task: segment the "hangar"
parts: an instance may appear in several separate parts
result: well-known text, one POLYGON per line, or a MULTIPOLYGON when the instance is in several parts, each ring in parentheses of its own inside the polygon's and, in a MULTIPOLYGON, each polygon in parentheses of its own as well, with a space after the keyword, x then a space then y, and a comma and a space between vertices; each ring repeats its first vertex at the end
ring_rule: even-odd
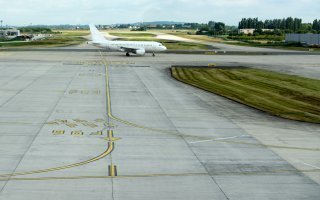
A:
POLYGON ((320 45, 320 34, 286 34, 285 39, 286 42, 298 42, 307 45, 320 45))

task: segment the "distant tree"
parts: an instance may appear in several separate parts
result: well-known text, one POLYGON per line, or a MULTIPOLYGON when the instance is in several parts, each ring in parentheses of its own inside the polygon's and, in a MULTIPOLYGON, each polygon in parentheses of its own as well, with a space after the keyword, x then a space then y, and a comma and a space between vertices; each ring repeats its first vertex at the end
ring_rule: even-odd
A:
POLYGON ((216 22, 218 23, 215 23, 214 27, 213 31, 214 29, 214 35, 220 35, 225 34, 226 29, 225 28, 225 24, 221 22, 216 22))
POLYGON ((264 23, 262 21, 258 21, 257 26, 256 24, 256 29, 263 29, 264 27, 264 23))
POLYGON ((146 31, 147 29, 144 25, 143 27, 135 28, 137 29, 133 29, 130 31, 146 31))
POLYGON ((219 22, 209 21, 208 24, 203 24, 198 30, 196 34, 214 35, 222 35, 226 33, 226 27, 224 23, 223 22, 219 22))
POLYGON ((295 32, 299 31, 302 27, 302 19, 289 17, 288 18, 280 19, 268 19, 263 22, 264 21, 259 21, 259 19, 257 18, 243 18, 239 23, 239 29, 276 29, 287 30, 291 32, 295 32))
POLYGON ((18 29, 21 30, 19 31, 26 33, 36 33, 49 34, 54 32, 49 28, 43 27, 42 27, 23 27, 18 29))
POLYGON ((214 27, 216 22, 212 21, 209 21, 208 26, 210 29, 214 29, 214 27))
POLYGON ((316 20, 318 19, 314 20, 312 25, 312 29, 316 31, 320 31, 320 20, 316 20))
POLYGON ((294 20, 294 29, 293 29, 295 32, 300 30, 302 26, 302 19, 296 18, 294 20))
POLYGON ((310 23, 303 23, 301 26, 300 31, 299 29, 298 33, 311 33, 312 31, 312 24, 310 23))

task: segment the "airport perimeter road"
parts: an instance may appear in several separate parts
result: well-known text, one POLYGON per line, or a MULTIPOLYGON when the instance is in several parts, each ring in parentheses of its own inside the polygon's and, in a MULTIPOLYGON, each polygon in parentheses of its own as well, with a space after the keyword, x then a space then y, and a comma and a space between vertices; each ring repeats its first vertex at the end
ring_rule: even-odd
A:
MULTIPOLYGON (((128 58, 120 54, 93 52, 0 52, 0 200, 50 199, 84 199, 88 200, 105 199, 196 199, 200 200, 215 199, 320 199, 320 173, 319 125, 294 122, 272 117, 225 99, 183 84, 171 78, 168 68, 170 64, 203 64, 216 61, 226 62, 228 57, 159 54, 158 57, 134 57, 128 58)), ((292 57, 283 68, 291 73, 306 74, 313 67, 301 69, 290 64, 300 59, 301 63, 308 59, 304 57, 292 57)), ((266 58, 272 65, 262 65, 276 69, 279 60, 275 56, 266 58)), ((314 66, 319 58, 310 56, 304 66, 314 66)), ((255 57, 247 57, 247 62, 266 62, 256 61, 255 57)), ((245 58, 235 57, 229 64, 245 58)))

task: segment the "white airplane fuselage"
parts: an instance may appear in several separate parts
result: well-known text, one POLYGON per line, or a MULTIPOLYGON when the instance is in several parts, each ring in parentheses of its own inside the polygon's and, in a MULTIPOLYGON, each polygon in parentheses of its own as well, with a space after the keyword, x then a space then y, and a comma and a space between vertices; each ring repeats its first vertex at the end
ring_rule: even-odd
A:
POLYGON ((91 43, 95 46, 102 48, 113 51, 120 51, 124 52, 126 51, 121 48, 124 47, 135 49, 143 49, 147 52, 159 52, 167 50, 167 48, 160 43, 156 42, 138 41, 105 41, 103 42, 96 42, 98 43, 93 42, 91 43))
POLYGON ((111 51, 117 51, 126 52, 126 55, 129 56, 131 52, 137 55, 145 55, 146 52, 152 52, 154 56, 154 52, 159 52, 167 50, 165 46, 158 42, 142 41, 111 41, 106 39, 102 34, 94 25, 90 25, 90 29, 92 37, 92 42, 89 42, 89 44, 111 51))

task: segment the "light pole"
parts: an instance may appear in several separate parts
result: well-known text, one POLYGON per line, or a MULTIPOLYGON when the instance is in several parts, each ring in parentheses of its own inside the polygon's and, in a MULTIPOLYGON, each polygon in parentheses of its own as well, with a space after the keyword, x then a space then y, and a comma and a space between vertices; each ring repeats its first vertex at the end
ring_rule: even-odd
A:
POLYGON ((3 20, 0 20, 1 26, 1 30, 3 26, 3 20))

